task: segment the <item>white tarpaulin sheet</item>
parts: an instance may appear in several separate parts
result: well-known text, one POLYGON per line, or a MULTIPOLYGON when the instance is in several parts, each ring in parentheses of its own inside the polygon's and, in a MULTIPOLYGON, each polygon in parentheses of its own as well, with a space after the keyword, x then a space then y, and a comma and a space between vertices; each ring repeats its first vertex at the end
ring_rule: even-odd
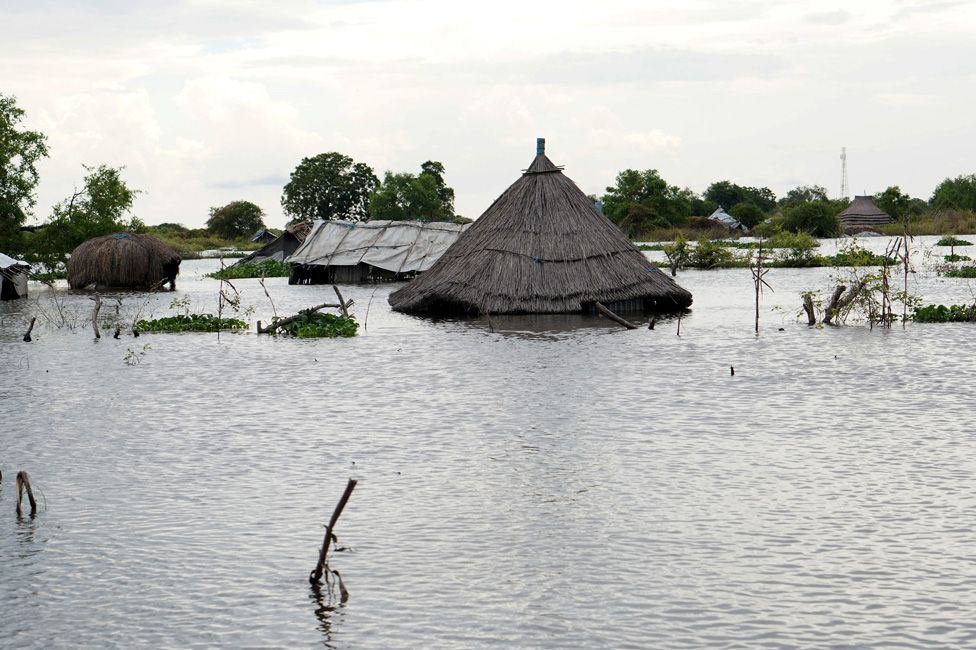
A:
POLYGON ((17 260, 2 253, 0 253, 0 270, 5 269, 16 266, 21 266, 25 268, 25 269, 29 269, 30 267, 27 263, 23 261, 17 260))
POLYGON ((326 221, 316 220, 306 240, 287 261, 304 265, 339 266, 353 266, 363 263, 395 273, 419 272, 429 269, 466 228, 467 224, 463 225, 439 222, 426 223, 415 221, 372 221, 359 223, 340 221, 326 221))

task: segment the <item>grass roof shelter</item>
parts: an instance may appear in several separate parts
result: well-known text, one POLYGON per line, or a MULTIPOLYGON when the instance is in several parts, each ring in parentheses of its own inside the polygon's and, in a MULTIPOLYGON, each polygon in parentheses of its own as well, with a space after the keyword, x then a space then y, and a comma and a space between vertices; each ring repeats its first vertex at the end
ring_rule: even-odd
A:
POLYGON ((12 258, 0 252, 0 300, 12 300, 27 297, 28 281, 28 274, 32 268, 26 262, 12 258))
POLYGON ((596 209, 591 200, 544 153, 544 139, 539 139, 536 157, 522 175, 457 240, 431 269, 390 296, 389 301, 395 311, 432 315, 465 314, 547 314, 591 312, 597 301, 615 311, 675 312, 690 306, 693 296, 654 266, 620 229, 596 209))
POLYGON ((891 223, 895 219, 878 207, 871 196, 855 196, 854 200, 851 205, 839 214, 838 218, 845 230, 871 228, 891 223))
POLYGON ((182 260, 178 253, 158 239, 149 235, 117 233, 87 240, 74 249, 69 259, 67 278, 71 289, 81 289, 92 286, 99 288, 123 288, 148 290, 156 288, 168 282, 171 290, 175 290, 175 281, 182 260))

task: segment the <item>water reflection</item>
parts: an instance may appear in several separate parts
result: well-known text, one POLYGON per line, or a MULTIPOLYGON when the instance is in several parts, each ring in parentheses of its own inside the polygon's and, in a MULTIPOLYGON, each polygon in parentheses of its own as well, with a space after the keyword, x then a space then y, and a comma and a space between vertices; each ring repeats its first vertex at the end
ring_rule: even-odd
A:
POLYGON ((318 629, 323 635, 322 644, 329 649, 336 648, 333 644, 333 624, 341 621, 342 613, 348 596, 343 589, 343 596, 337 603, 332 582, 324 587, 320 584, 312 584, 309 598, 314 601, 315 606, 314 613, 318 621, 318 629), (332 621, 335 615, 336 621, 332 621))

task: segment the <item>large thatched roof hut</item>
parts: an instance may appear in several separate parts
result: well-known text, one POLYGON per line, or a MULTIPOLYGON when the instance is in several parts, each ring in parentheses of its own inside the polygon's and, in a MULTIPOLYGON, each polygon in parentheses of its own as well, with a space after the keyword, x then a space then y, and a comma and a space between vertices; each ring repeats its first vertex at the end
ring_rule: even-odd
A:
POLYGON ((872 227, 892 223, 895 219, 874 204, 872 196, 855 196, 854 200, 851 205, 839 214, 838 218, 845 229, 872 227))
POLYGON ((389 301, 394 310, 412 313, 439 314, 575 313, 589 311, 597 301, 615 310, 676 311, 690 306, 693 296, 654 266, 617 226, 595 209, 591 200, 544 154, 544 140, 540 139, 536 157, 527 170, 467 229, 430 270, 390 296, 389 301))
POLYGON ((31 267, 25 262, 0 253, 0 300, 13 300, 27 296, 28 277, 31 267))
POLYGON ((152 289, 169 281, 171 291, 175 289, 175 279, 179 272, 181 257, 175 251, 158 239, 148 235, 118 233, 90 239, 76 247, 69 258, 67 279, 71 289, 80 289, 93 285, 106 288, 152 289))

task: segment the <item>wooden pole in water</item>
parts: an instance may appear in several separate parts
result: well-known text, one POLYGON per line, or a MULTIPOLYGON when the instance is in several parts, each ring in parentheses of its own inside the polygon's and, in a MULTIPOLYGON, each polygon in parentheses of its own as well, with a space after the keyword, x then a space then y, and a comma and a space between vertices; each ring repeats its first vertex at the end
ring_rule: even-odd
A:
POLYGON ((345 318, 349 318, 349 315, 346 302, 343 297, 337 285, 332 285, 335 292, 338 298, 340 307, 343 315, 345 318))
POLYGON ((327 565, 327 554, 333 535, 333 531, 338 519, 342 512, 353 490, 357 484, 357 480, 350 478, 344 492, 331 516, 329 523, 326 528, 325 537, 320 552, 316 568, 310 573, 309 578, 310 583, 314 585, 318 584, 322 577, 324 570, 327 565))
POLYGON ((100 296, 97 292, 94 299, 95 303, 91 321, 94 333, 96 339, 100 339, 100 332, 98 326, 97 319, 101 306, 101 300, 100 296))
POLYGON ((628 329, 637 329, 638 326, 624 319, 609 309, 597 300, 594 304, 598 312, 607 318, 614 321, 628 329))
POLYGON ((26 490, 27 495, 31 508, 31 515, 36 514, 36 502, 33 493, 28 473, 22 470, 17 473, 15 483, 17 495, 16 504, 16 512, 18 516, 22 515, 22 509, 21 504, 23 492, 26 490))
POLYGON ((23 337, 23 341, 28 343, 32 341, 31 333, 36 321, 36 317, 32 317, 27 331, 26 332, 23 337))

